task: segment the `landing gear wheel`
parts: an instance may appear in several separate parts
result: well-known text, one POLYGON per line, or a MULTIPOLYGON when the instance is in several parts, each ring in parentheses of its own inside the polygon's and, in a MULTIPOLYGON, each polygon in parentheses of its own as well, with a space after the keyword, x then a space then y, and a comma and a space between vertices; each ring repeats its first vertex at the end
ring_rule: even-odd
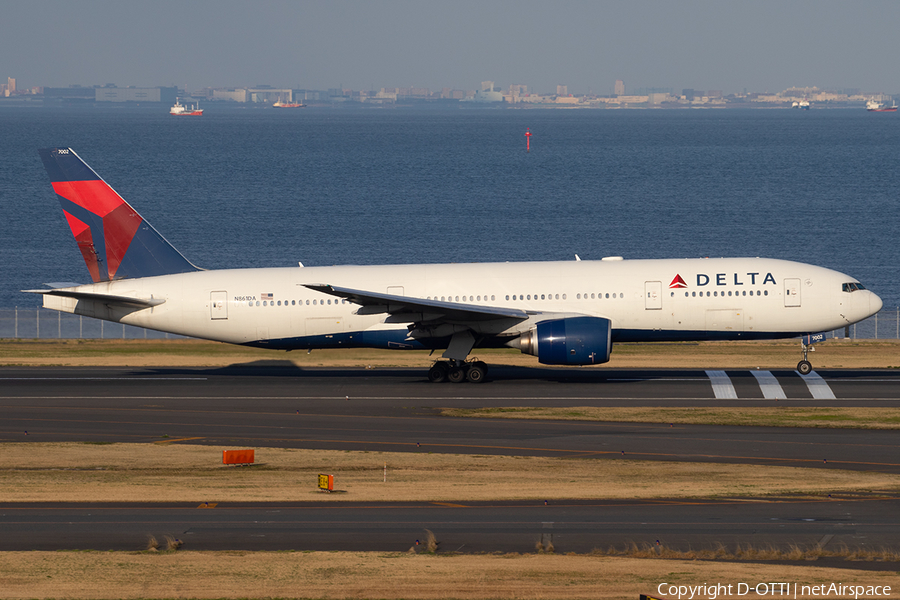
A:
POLYGON ((432 383, 440 383, 446 380, 448 376, 448 368, 445 362, 436 362, 430 369, 428 373, 428 380, 432 383))
POLYGON ((803 360, 798 363, 797 368, 798 372, 803 375, 807 375, 812 372, 813 368, 810 362, 806 360, 803 360))
POLYGON ((486 369, 483 363, 476 362, 469 366, 466 377, 470 383, 480 383, 484 381, 486 374, 486 369))
POLYGON ((453 383, 463 383, 466 379, 466 369, 462 367, 455 366, 451 367, 448 373, 448 380, 453 383))

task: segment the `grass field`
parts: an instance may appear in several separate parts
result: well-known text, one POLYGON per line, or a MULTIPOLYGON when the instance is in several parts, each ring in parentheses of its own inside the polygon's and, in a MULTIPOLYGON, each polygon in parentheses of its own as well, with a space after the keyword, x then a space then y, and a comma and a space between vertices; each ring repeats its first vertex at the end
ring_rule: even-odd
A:
MULTIPOLYGON (((271 361, 275 364, 294 365, 300 367, 404 367, 427 368, 440 353, 430 358, 427 351, 347 349, 284 352, 193 340, 0 340, 0 366, 35 366, 48 365, 71 366, 206 366, 215 367, 271 361)), ((590 369, 647 368, 668 368, 793 369, 800 359, 799 340, 766 342, 727 342, 615 344, 610 363, 590 369)), ((834 339, 818 346, 809 358, 816 368, 900 368, 900 340, 842 340, 834 339)), ((511 349, 475 350, 472 354, 493 365, 540 366, 536 358, 511 349)))
POLYGON ((613 460, 583 460, 568 453, 560 458, 434 454, 427 451, 400 453, 364 452, 263 448, 256 449, 256 465, 249 467, 222 466, 222 447, 173 444, 0 443, 0 502, 186 501, 197 502, 254 501, 442 501, 578 499, 737 497, 801 494, 819 495, 881 491, 894 493, 900 490, 900 474, 738 464, 638 461, 616 456, 613 460), (317 488, 317 474, 333 473, 339 494, 321 494, 317 488))
POLYGON ((447 408, 440 411, 444 416, 516 419, 533 419, 684 424, 816 428, 900 429, 900 408, 853 407, 732 407, 581 407, 497 407, 470 409, 447 408))
POLYGON ((714 584, 732 585, 732 593, 718 598, 761 598, 753 593, 737 596, 737 583, 789 582, 803 585, 840 584, 870 586, 892 586, 895 595, 898 583, 897 571, 864 571, 851 569, 757 563, 740 563, 540 554, 518 555, 426 555, 374 553, 296 552, 269 553, 180 551, 160 554, 119 552, 57 553, 40 552, 0 553, 0 599, 17 598, 123 599, 182 598, 282 598, 419 600, 566 599, 608 599, 637 600, 639 593, 672 598, 657 591, 663 587, 714 584))

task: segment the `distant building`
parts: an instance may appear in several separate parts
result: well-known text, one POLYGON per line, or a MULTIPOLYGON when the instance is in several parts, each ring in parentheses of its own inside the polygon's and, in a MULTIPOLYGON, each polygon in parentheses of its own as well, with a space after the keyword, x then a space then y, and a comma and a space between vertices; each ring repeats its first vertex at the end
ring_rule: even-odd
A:
POLYGON ((5 92, 5 96, 13 96, 16 92, 16 79, 14 78, 8 77, 8 80, 5 92))
POLYGON ((623 80, 616 80, 614 88, 614 94, 617 96, 621 96, 625 95, 625 85, 623 80))
POLYGON ((618 103, 623 104, 645 104, 649 102, 649 95, 632 95, 630 96, 619 96, 615 99, 618 103))
POLYGON ((277 102, 289 103, 293 101, 293 89, 277 89, 269 86, 247 89, 248 98, 249 102, 258 103, 266 103, 273 104, 277 102))
POLYGON ((95 87, 70 86, 64 88, 44 87, 44 99, 70 100, 89 100, 94 101, 96 97, 95 87))
POLYGON ((481 83, 482 89, 476 92, 473 96, 469 97, 468 94, 464 100, 479 103, 493 103, 504 102, 504 97, 502 93, 498 91, 494 91, 494 81, 485 81, 481 83))
POLYGON ((321 101, 326 99, 326 95, 323 91, 302 89, 293 89, 293 98, 297 101, 305 102, 310 101, 321 101))
POLYGON ((231 89, 221 90, 217 89, 212 91, 212 99, 217 100, 222 100, 238 102, 248 102, 249 98, 248 89, 237 88, 235 89, 231 89))
POLYGON ((416 98, 421 99, 426 98, 430 96, 430 90, 427 88, 418 88, 410 87, 408 88, 399 88, 398 96, 401 98, 416 98))
POLYGON ((398 96, 398 92, 397 88, 381 88, 379 92, 376 94, 375 99, 383 101, 390 101, 395 102, 398 96))
POLYGON ((127 87, 123 88, 113 87, 104 87, 102 88, 94 88, 94 100, 97 102, 142 102, 165 103, 173 103, 176 101, 178 92, 176 87, 157 87, 149 88, 127 87))
POLYGON ((558 85, 557 88, 556 95, 559 96, 566 96, 568 95, 567 86, 565 85, 558 85))

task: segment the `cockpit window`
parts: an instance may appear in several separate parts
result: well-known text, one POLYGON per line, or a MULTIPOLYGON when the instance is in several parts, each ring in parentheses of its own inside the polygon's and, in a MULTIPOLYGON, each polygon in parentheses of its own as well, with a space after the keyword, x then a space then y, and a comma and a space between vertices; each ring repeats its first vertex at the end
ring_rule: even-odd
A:
POLYGON ((865 286, 860 283, 853 282, 847 283, 842 284, 842 292, 853 292, 859 290, 866 290, 865 286))

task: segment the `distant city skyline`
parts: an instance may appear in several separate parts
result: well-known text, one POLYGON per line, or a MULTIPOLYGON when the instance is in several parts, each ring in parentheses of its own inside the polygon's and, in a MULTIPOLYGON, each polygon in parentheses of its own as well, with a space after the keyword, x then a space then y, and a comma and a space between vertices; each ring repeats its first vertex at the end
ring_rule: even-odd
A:
POLYGON ((623 81, 628 92, 638 89, 704 90, 774 92, 794 87, 817 87, 821 89, 859 89, 869 93, 899 92, 894 27, 900 20, 900 3, 883 0, 860 3, 804 0, 787 3, 768 0, 740 3, 705 0, 610 2, 459 1, 447 4, 392 0, 376 3, 271 0, 249 3, 232 0, 163 0, 152 3, 77 0, 36 2, 8 0, 4 4, 4 35, 0 37, 0 67, 24 89, 39 85, 57 87, 114 83, 119 86, 252 87, 262 84, 288 88, 376 90, 383 87, 478 89, 480 81, 495 80, 504 90, 511 84, 527 85, 530 92, 548 94, 565 85, 568 94, 614 94, 617 79, 623 81))

